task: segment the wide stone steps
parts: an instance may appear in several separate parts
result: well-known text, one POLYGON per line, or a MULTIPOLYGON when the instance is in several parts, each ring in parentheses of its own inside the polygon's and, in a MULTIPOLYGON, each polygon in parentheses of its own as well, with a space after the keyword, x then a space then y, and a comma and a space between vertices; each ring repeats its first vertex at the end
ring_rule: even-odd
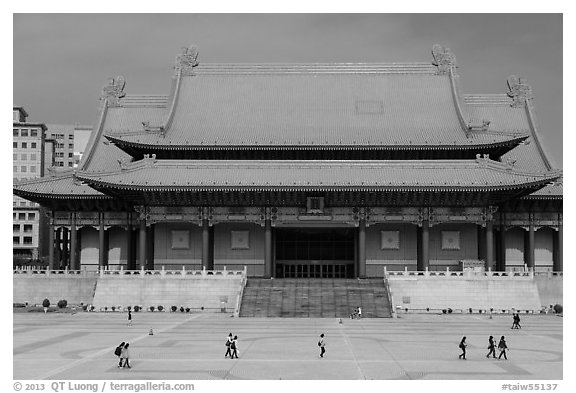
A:
POLYGON ((244 290, 240 313, 240 317, 286 317, 307 318, 320 317, 325 318, 348 317, 355 308, 361 306, 364 318, 391 317, 391 309, 383 280, 379 279, 372 280, 324 279, 249 279, 244 290))

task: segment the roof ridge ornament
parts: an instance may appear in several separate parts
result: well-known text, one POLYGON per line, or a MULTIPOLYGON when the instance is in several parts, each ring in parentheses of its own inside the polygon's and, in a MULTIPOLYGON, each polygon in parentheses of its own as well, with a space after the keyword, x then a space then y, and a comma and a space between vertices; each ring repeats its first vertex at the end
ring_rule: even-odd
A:
POLYGON ((507 94, 509 97, 513 98, 512 107, 524 107, 527 101, 528 100, 533 98, 531 86, 527 84, 527 79, 523 77, 519 77, 512 75, 507 78, 507 83, 510 90, 507 94))
POLYGON ((110 78, 108 84, 102 90, 101 97, 100 99, 105 101, 109 107, 119 106, 119 100, 127 95, 124 90, 126 84, 124 76, 117 76, 113 78, 110 78))
POLYGON ((456 59, 454 55, 449 48, 443 46, 439 44, 435 44, 432 48, 432 54, 434 59, 432 64, 438 67, 437 74, 441 75, 448 74, 452 68, 457 68, 456 59))
POLYGON ((182 48, 182 52, 177 56, 176 61, 176 65, 175 67, 178 73, 178 71, 183 75, 193 75, 193 68, 198 66, 199 62, 197 60, 199 54, 198 49, 195 45, 191 45, 188 47, 182 48))

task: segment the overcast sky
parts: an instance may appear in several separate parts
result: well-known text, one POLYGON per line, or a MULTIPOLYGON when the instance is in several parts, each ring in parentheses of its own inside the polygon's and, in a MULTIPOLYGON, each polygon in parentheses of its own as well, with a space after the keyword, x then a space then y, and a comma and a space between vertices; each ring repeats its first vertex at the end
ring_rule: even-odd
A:
POLYGON ((185 46, 196 44, 199 48, 199 61, 204 63, 231 62, 431 62, 431 46, 437 42, 449 47, 456 57, 464 93, 507 93, 507 76, 514 74, 526 77, 533 90, 541 138, 552 162, 562 168, 562 15, 555 14, 292 14, 15 14, 13 36, 13 104, 26 107, 30 121, 66 124, 95 124, 100 92, 110 76, 124 75, 128 94, 167 94, 173 69, 175 55, 185 46))

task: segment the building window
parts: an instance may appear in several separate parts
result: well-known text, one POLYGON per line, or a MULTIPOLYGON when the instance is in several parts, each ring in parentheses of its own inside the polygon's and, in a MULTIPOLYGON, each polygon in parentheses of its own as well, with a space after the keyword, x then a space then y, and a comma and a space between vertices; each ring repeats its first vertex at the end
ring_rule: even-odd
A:
POLYGON ((35 220, 36 218, 36 213, 28 213, 28 220, 35 220))
POLYGON ((73 140, 74 139, 74 135, 72 134, 71 133, 68 137, 69 140, 73 140))
POLYGON ((68 147, 70 149, 74 149, 74 144, 69 144, 68 147))
POLYGON ((307 212, 310 213, 323 213, 324 205, 324 198, 322 197, 308 197, 307 200, 307 212))
POLYGON ((19 130, 17 129, 13 129, 13 135, 14 137, 18 137, 19 135, 19 130))
POLYGON ((17 142, 13 142, 13 148, 18 148, 18 143, 17 142))
POLYGON ((17 173, 18 171, 18 166, 13 166, 13 173, 17 173))
POLYGON ((37 158, 36 154, 31 154, 30 156, 30 160, 33 161, 35 161, 37 158))
POLYGON ((19 160, 18 159, 18 154, 14 153, 13 154, 13 161, 19 160))
POLYGON ((26 201, 20 201, 20 207, 26 207, 27 204, 26 201))
POLYGON ((22 160, 26 161, 27 159, 27 154, 21 154, 21 160, 22 160))
POLYGON ((24 232, 27 233, 31 233, 33 230, 33 225, 31 224, 25 224, 24 227, 24 232))
POLYGON ((18 219, 21 220, 25 220, 26 218, 26 213, 19 213, 18 215, 18 219))
POLYGON ((20 169, 21 172, 23 173, 27 172, 27 167, 25 166, 21 166, 20 169))
POLYGON ((36 166, 30 166, 30 172, 32 173, 36 173, 36 166))
POLYGON ((20 244, 20 240, 19 236, 13 236, 13 244, 20 244))
POLYGON ((13 232, 19 232, 20 230, 20 225, 18 224, 13 224, 13 232))
POLYGON ((71 151, 69 154, 68 152, 68 157, 71 158, 73 158, 73 154, 71 151))
POLYGON ((30 136, 33 137, 37 137, 38 135, 38 131, 36 130, 31 130, 30 132, 30 136))
POLYGON ((17 215, 18 214, 13 212, 13 220, 16 220, 17 216, 17 215))
POLYGON ((25 149, 26 147, 27 149, 27 143, 26 142, 22 142, 21 147, 25 149))
POLYGON ((23 244, 32 244, 32 237, 28 236, 24 236, 23 239, 23 244))
POLYGON ((28 137, 29 133, 28 135, 28 130, 26 129, 22 129, 21 132, 21 137, 28 137))
POLYGON ((72 162, 68 162, 68 166, 71 167, 73 167, 73 163, 72 162))
POLYGON ((37 146, 38 145, 34 142, 31 143, 31 148, 35 149, 37 146))

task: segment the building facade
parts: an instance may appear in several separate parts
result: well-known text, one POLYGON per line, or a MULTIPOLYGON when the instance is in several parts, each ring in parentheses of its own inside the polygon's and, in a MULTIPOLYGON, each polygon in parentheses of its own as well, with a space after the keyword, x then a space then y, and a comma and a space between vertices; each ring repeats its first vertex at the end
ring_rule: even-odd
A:
POLYGON ((54 167, 64 169, 77 168, 87 143, 88 138, 85 136, 90 134, 92 130, 92 126, 80 125, 47 124, 47 130, 46 132, 47 138, 54 141, 54 167))
MULTIPOLYGON (((22 179, 35 178, 43 176, 46 169, 52 166, 53 152, 53 145, 46 135, 46 126, 42 123, 27 122, 28 113, 21 107, 13 107, 13 177, 16 181, 22 179)), ((42 236, 46 234, 42 229, 44 218, 39 204, 14 195, 13 200, 13 251, 14 259, 23 261, 38 260, 41 254, 42 236)))
POLYGON ((50 213, 50 255, 51 267, 129 269, 181 268, 236 269, 246 266, 250 277, 381 277, 385 270, 458 270, 468 267, 498 270, 562 271, 562 172, 552 167, 541 144, 531 89, 523 78, 509 77, 505 93, 488 95, 463 94, 452 52, 434 45, 431 62, 399 64, 199 64, 194 46, 179 53, 169 95, 126 95, 124 78, 113 78, 103 90, 100 117, 78 169, 52 174, 51 178, 19 181, 14 186, 14 194, 46 206, 50 213), (61 232, 70 233, 63 245, 56 240, 61 232))

